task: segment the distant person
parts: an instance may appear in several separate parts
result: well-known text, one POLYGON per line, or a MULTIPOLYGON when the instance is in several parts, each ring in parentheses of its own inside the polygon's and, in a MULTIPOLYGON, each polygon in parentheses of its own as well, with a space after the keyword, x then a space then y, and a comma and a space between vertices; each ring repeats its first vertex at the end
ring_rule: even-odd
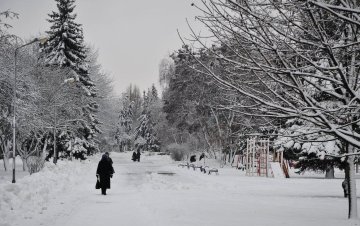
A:
POLYGON ((140 162, 140 158, 141 154, 140 149, 139 147, 137 150, 137 161, 140 162))
POLYGON ((108 155, 104 154, 102 155, 102 159, 99 161, 96 173, 96 175, 99 181, 102 194, 102 195, 106 195, 106 189, 110 189, 110 178, 112 178, 114 171, 112 164, 112 160, 110 159, 109 159, 108 155))
POLYGON ((134 162, 137 161, 137 153, 134 151, 133 150, 132 159, 134 162))
POLYGON ((196 162, 196 155, 192 155, 190 158, 190 162, 193 163, 191 162, 196 162))
POLYGON ((199 158, 199 161, 201 161, 201 159, 205 158, 205 153, 202 153, 199 158))

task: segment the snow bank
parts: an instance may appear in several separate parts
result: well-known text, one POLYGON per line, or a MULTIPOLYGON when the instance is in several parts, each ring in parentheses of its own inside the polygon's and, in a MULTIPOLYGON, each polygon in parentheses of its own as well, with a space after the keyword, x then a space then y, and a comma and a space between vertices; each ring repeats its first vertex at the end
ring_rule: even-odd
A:
POLYGON ((32 218, 34 215, 41 214, 46 211, 50 202, 55 199, 58 194, 67 192, 74 186, 81 183, 79 175, 83 173, 91 165, 84 162, 73 161, 75 162, 63 161, 59 161, 57 165, 47 161, 44 168, 41 172, 26 176, 17 180, 17 183, 13 184, 10 182, 4 182, 0 183, 0 226, 8 226, 13 225, 14 220, 21 218, 32 218))

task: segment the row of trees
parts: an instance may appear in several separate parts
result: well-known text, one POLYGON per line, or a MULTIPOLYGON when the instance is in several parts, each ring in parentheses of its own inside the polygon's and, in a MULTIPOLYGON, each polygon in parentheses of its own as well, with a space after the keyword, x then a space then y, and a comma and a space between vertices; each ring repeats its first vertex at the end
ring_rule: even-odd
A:
POLYGON ((193 5, 202 14, 196 18, 208 28, 210 34, 203 38, 189 26, 192 33, 191 41, 184 41, 184 46, 161 63, 160 79, 165 84, 164 101, 164 110, 170 126, 173 130, 173 142, 192 143, 192 147, 200 147, 214 153, 213 149, 233 149, 234 145, 242 146, 242 135, 254 132, 259 132, 272 137, 275 149, 295 154, 296 159, 300 157, 302 170, 313 168, 338 166, 344 168, 349 188, 349 218, 357 218, 356 187, 353 168, 360 150, 360 111, 359 36, 360 14, 358 1, 349 0, 297 1, 288 0, 284 1, 253 0, 249 1, 215 0, 202 0, 193 5))
POLYGON ((49 14, 50 30, 46 32, 47 38, 45 43, 34 42, 34 44, 23 46, 25 42, 19 38, 9 33, 9 19, 18 15, 7 11, 0 13, 0 93, 0 152, 3 159, 5 170, 8 170, 9 160, 12 155, 13 143, 12 116, 16 115, 16 154, 20 155, 26 169, 26 161, 31 156, 48 159, 52 156, 55 164, 58 157, 72 157, 84 159, 86 155, 90 155, 105 147, 103 140, 109 140, 115 128, 104 127, 104 131, 101 131, 101 124, 110 125, 116 122, 115 110, 111 82, 109 76, 101 71, 101 67, 97 62, 97 52, 92 48, 84 44, 82 26, 75 22, 76 16, 74 12, 75 0, 55 0, 57 4, 57 11, 49 14), (15 69, 17 77, 14 79, 15 69))
POLYGON ((144 151, 149 151, 160 152, 160 141, 158 137, 159 132, 158 125, 161 125, 162 118, 160 113, 162 104, 158 96, 158 92, 154 85, 146 92, 144 91, 142 96, 138 87, 130 85, 121 97, 121 107, 118 118, 116 134, 115 138, 116 138, 119 149, 119 151, 139 150, 144 151))

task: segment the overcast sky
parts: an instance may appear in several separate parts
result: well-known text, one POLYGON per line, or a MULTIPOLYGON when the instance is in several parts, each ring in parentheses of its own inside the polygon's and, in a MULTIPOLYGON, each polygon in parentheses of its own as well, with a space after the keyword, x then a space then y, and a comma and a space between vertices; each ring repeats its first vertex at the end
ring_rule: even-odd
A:
MULTIPOLYGON (((130 83, 137 84, 142 90, 149 88, 153 82, 158 86, 158 66, 162 58, 172 51, 180 48, 182 44, 177 34, 177 29, 186 36, 190 33, 186 23, 186 18, 196 27, 194 16, 199 12, 194 8, 190 6, 192 0, 77 0, 75 11, 78 15, 77 22, 83 25, 85 41, 99 50, 99 61, 105 71, 111 73, 114 80, 115 92, 120 95, 130 83)), ((54 0, 0 0, 0 11, 9 9, 20 14, 18 19, 9 22, 14 27, 9 31, 24 39, 37 36, 50 28, 47 20, 47 14, 56 9, 56 4, 54 0)))

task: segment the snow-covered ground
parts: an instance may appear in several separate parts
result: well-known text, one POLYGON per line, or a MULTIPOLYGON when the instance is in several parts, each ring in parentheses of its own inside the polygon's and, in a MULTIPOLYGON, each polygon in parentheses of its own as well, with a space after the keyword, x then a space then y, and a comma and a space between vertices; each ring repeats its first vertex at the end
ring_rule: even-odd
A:
POLYGON ((142 155, 141 162, 131 162, 131 153, 111 153, 116 173, 112 180, 112 187, 108 192, 107 196, 100 195, 100 191, 94 188, 96 180, 95 173, 100 155, 83 162, 74 161, 70 162, 59 161, 57 166, 49 163, 42 172, 28 176, 19 177, 16 184, 11 184, 8 176, 4 176, 4 172, 0 172, 0 226, 41 226, 97 226, 101 225, 114 226, 122 225, 127 226, 182 226, 186 225, 207 226, 230 226, 234 225, 259 226, 305 226, 333 226, 348 225, 347 214, 347 199, 343 198, 341 185, 342 179, 327 180, 314 177, 307 177, 284 179, 245 177, 244 172, 230 168, 221 168, 219 175, 207 175, 194 170, 180 167, 167 156, 154 155, 150 156, 142 155))

